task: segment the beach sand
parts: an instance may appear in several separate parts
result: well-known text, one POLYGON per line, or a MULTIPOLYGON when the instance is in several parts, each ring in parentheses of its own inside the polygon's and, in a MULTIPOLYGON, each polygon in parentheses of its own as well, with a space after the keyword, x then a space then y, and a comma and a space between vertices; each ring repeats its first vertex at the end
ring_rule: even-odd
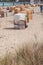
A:
POLYGON ((35 10, 35 13, 33 15, 33 19, 29 21, 28 26, 26 29, 18 30, 19 29, 14 29, 14 24, 8 21, 11 21, 15 18, 12 16, 1 18, 0 19, 1 24, 0 31, 0 55, 4 55, 5 54, 7 50, 13 53, 14 53, 15 49, 19 49, 17 48, 24 46, 22 45, 28 44, 30 50, 31 49, 33 48, 33 44, 38 43, 36 42, 41 43, 43 43, 43 16, 40 12, 39 9, 40 11, 39 7, 37 7, 33 10, 35 10))

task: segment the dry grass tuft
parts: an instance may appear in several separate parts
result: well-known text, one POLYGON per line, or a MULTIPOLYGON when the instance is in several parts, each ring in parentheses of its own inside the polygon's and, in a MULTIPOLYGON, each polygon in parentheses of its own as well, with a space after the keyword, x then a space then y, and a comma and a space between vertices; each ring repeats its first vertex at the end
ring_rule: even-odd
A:
POLYGON ((28 47, 29 46, 23 46, 21 49, 20 47, 18 52, 16 52, 16 61, 17 65, 33 65, 32 56, 32 54, 28 47))
POLYGON ((16 50, 16 55, 15 54, 11 54, 11 53, 6 52, 6 54, 3 59, 0 59, 0 65, 43 65, 43 45, 41 45, 40 47, 37 45, 37 47, 32 49, 32 51, 31 50, 29 50, 28 45, 22 46, 22 48, 19 48, 19 51, 16 50), (38 48, 37 48, 38 47, 38 48))

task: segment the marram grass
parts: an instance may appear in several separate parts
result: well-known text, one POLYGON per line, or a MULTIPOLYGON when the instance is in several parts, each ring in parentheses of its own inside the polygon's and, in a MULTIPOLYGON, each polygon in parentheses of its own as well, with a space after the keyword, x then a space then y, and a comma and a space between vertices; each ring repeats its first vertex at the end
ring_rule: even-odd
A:
POLYGON ((33 50, 29 50, 28 45, 22 46, 22 48, 19 48, 19 51, 16 50, 16 55, 15 54, 11 54, 11 53, 6 52, 6 54, 3 59, 0 58, 0 65, 43 65, 43 45, 41 45, 40 47, 37 48, 37 47, 35 49, 33 48, 33 50), (34 50, 34 51, 33 51, 34 50))

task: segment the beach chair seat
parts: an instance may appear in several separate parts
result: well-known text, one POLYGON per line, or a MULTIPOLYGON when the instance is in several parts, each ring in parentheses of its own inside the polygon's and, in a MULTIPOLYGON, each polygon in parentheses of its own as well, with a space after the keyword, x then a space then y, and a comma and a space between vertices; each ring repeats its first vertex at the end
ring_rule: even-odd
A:
POLYGON ((4 17, 4 11, 0 11, 0 17, 4 17))
POLYGON ((4 8, 0 7, 0 11, 4 8))

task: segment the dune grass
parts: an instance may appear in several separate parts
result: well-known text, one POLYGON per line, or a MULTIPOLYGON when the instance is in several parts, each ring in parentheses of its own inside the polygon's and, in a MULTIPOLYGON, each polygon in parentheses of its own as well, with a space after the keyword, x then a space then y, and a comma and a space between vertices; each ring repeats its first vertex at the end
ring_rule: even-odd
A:
POLYGON ((0 65, 43 65, 43 45, 40 46, 38 48, 35 48, 35 49, 33 48, 33 50, 29 50, 28 45, 22 46, 22 48, 19 48, 19 50, 18 51, 16 50, 16 55, 9 52, 6 52, 6 54, 5 54, 4 58, 1 59, 0 57, 0 65), (34 50, 34 51, 33 51, 34 50))

